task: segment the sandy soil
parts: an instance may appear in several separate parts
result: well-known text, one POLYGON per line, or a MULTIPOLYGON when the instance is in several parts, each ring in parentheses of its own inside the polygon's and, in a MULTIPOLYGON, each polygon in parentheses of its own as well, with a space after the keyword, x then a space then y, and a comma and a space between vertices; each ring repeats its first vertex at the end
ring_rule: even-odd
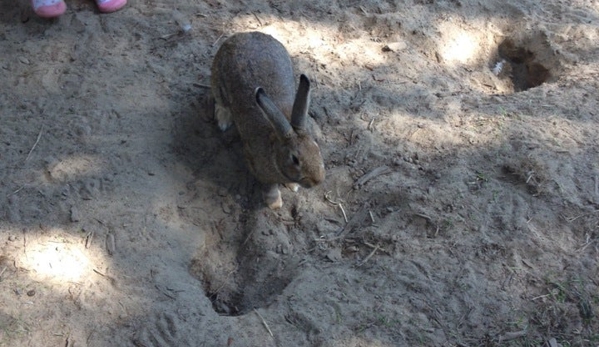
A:
POLYGON ((131 0, 126 9, 111 15, 99 15, 91 1, 73 0, 66 15, 51 21, 35 18, 26 1, 0 3, 0 346, 599 346, 599 3, 595 0, 409 0, 256 2, 213 0, 168 2, 161 0, 131 0), (212 59, 221 42, 234 32, 254 30, 272 34, 288 48, 298 74, 305 71, 315 83, 311 113, 327 167, 327 181, 312 190, 283 191, 284 208, 273 212, 263 206, 256 181, 247 172, 236 130, 220 133, 213 118, 208 85, 212 59))

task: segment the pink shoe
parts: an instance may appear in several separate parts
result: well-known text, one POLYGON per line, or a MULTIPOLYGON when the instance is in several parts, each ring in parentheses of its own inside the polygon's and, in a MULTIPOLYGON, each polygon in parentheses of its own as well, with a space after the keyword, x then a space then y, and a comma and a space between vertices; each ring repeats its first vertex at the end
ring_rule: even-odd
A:
POLYGON ((34 11, 39 17, 46 18, 54 18, 59 16, 63 14, 66 10, 66 5, 63 0, 32 0, 32 6, 34 11))
POLYGON ((96 0, 96 2, 100 12, 107 13, 114 12, 122 8, 126 5, 127 1, 128 0, 96 0))

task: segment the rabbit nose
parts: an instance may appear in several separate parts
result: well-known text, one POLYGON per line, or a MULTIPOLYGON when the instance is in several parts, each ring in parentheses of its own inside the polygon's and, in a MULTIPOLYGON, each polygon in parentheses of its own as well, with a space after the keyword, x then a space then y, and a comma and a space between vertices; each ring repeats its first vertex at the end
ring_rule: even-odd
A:
POLYGON ((317 185, 323 181, 324 177, 322 179, 319 177, 315 179, 311 178, 305 178, 301 179, 299 183, 302 187, 307 189, 310 188, 311 188, 317 185))
POLYGON ((313 181, 314 180, 307 178, 303 178, 305 179, 301 179, 299 183, 302 187, 307 189, 312 187, 316 185, 317 183, 313 181))

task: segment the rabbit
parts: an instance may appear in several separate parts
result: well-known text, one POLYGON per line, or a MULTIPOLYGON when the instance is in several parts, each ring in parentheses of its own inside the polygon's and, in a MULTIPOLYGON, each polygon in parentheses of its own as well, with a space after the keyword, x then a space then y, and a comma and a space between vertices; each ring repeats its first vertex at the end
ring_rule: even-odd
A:
POLYGON ((258 32, 246 32, 235 34, 225 40, 217 52, 211 68, 211 89, 215 104, 214 112, 219 128, 224 131, 234 124, 239 132, 247 165, 255 178, 263 184, 262 191, 265 203, 272 209, 282 208, 283 203, 279 189, 279 184, 284 184, 295 192, 299 187, 310 188, 323 182, 325 175, 325 167, 319 146, 310 134, 307 125, 308 109, 310 101, 310 81, 306 75, 301 74, 298 89, 296 94, 293 69, 290 56, 284 46, 272 36, 258 32))

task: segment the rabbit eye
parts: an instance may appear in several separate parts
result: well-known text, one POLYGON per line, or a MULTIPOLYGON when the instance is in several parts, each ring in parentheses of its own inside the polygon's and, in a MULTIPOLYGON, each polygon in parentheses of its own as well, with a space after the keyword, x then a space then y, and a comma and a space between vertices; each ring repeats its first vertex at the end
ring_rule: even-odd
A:
POLYGON ((295 165, 299 165, 299 160, 296 155, 293 155, 292 153, 291 158, 292 156, 292 160, 295 165))

